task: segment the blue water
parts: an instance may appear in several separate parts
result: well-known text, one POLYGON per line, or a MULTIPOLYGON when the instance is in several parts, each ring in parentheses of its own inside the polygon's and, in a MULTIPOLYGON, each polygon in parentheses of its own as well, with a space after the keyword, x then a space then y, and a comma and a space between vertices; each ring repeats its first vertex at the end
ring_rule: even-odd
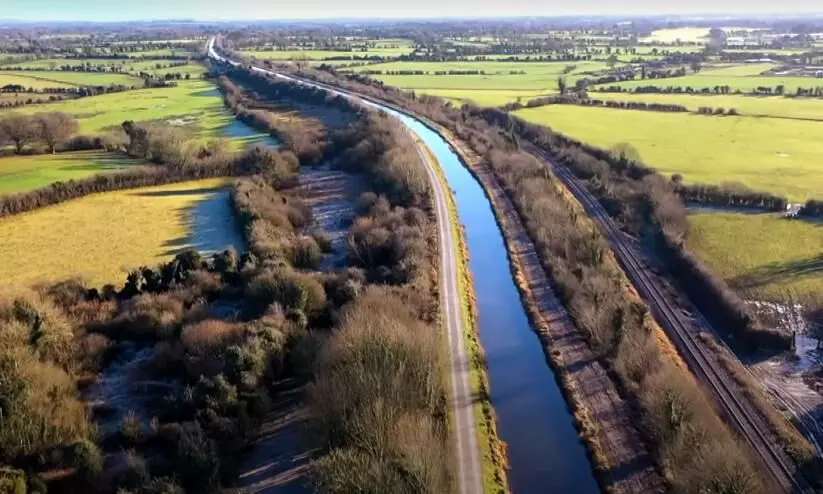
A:
POLYGON ((585 449, 573 424, 573 419, 543 352, 542 344, 532 329, 511 273, 504 240, 495 220, 492 208, 480 185, 461 163, 457 155, 443 138, 419 121, 387 108, 382 109, 398 117, 429 146, 441 165, 456 199, 459 218, 464 227, 476 293, 480 339, 486 353, 492 401, 499 423, 499 434, 507 446, 510 467, 509 478, 514 493, 595 493, 599 492, 585 449))

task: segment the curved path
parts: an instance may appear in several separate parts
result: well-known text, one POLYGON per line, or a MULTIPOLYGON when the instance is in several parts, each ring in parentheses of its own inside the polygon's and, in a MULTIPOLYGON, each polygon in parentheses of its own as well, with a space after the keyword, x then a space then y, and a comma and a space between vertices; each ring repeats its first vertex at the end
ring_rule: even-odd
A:
MULTIPOLYGON (((421 139, 414 139, 419 157, 426 167, 434 194, 438 231, 440 259, 440 277, 441 309, 444 325, 447 332, 450 357, 451 403, 460 494, 474 494, 483 492, 483 478, 477 436, 470 379, 470 360, 465 347, 463 322, 461 316, 461 296, 458 278, 458 269, 454 254, 457 247, 450 219, 445 185, 436 172, 439 165, 430 158, 430 154, 421 139)), ((360 104, 385 110, 391 114, 395 111, 351 93, 326 87, 316 83, 277 73, 258 67, 252 67, 255 71, 299 83, 321 88, 333 93, 347 97, 360 104)), ((241 65, 219 55, 214 49, 215 41, 213 37, 209 42, 209 57, 234 65, 241 65)))

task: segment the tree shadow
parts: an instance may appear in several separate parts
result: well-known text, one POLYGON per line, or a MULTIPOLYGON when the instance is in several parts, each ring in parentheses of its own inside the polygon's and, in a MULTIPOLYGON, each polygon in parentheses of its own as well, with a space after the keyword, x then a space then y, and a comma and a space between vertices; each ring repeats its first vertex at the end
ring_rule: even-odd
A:
POLYGON ((232 207, 230 197, 230 189, 224 186, 204 189, 188 189, 173 191, 152 191, 134 193, 137 195, 151 197, 197 195, 202 197, 189 206, 178 209, 177 213, 187 233, 183 236, 167 240, 163 246, 167 249, 163 255, 173 256, 191 248, 205 254, 221 252, 230 247, 242 253, 245 249, 245 242, 232 207))
POLYGON ((143 197, 167 197, 188 196, 195 195, 199 196, 205 194, 215 194, 221 192, 227 192, 228 189, 224 186, 216 186, 209 188, 196 188, 172 190, 150 191, 136 192, 132 195, 143 197))
POLYGON ((776 262, 765 265, 749 272, 731 279, 730 283, 739 289, 752 289, 773 283, 777 283, 798 277, 812 275, 823 271, 823 254, 805 259, 787 262, 776 262))

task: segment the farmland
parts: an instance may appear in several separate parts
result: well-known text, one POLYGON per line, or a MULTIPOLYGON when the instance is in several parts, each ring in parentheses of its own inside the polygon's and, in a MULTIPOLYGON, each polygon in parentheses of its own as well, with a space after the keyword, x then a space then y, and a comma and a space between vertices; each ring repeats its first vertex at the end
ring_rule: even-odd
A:
POLYGON ((745 116, 763 116, 783 118, 817 120, 823 121, 823 99, 815 98, 788 98, 777 96, 716 95, 662 94, 612 93, 591 93, 593 99, 683 105, 691 111, 696 111, 701 107, 706 107, 732 109, 745 116))
POLYGON ((221 250, 231 245, 242 248, 230 209, 224 180, 207 180, 153 188, 121 191, 99 194, 0 220, 0 256, 16 260, 0 265, 0 275, 6 287, 26 285, 38 281, 52 281, 80 274, 94 287, 109 283, 122 283, 128 271, 142 265, 152 265, 170 258, 189 245, 205 251, 221 250))
POLYGON ((212 83, 200 80, 182 81, 175 87, 144 89, 132 91, 108 94, 74 100, 56 102, 40 105, 26 106, 16 110, 20 113, 34 113, 50 111, 58 111, 68 113, 78 119, 81 133, 102 133, 118 127, 126 120, 143 121, 171 121, 191 130, 203 138, 222 136, 222 129, 231 123, 234 117, 224 109, 219 92, 212 83))
POLYGON ((45 186, 52 182, 83 178, 99 173, 120 171, 142 165, 142 161, 114 154, 97 151, 85 151, 83 152, 68 152, 51 155, 15 156, 0 159, 0 195, 5 194, 25 191, 45 186))
POLYGON ((774 67, 774 64, 746 64, 744 65, 723 66, 715 68, 706 68, 698 73, 679 77, 653 81, 638 79, 607 85, 620 87, 626 90, 633 90, 639 87, 653 85, 665 87, 670 86, 698 90, 706 88, 712 89, 716 86, 729 86, 732 91, 750 91, 760 87, 775 87, 779 85, 784 86, 787 93, 794 93, 798 87, 806 87, 820 85, 814 78, 793 76, 758 75, 774 67))
POLYGON ((40 81, 40 87, 83 86, 102 86, 116 84, 128 86, 143 86, 143 80, 139 78, 125 74, 93 72, 89 73, 85 72, 57 71, 10 71, 8 72, 0 72, 0 78, 9 77, 25 78, 40 81))
POLYGON ((775 213, 759 213, 706 211, 693 213, 688 217, 691 225, 688 245, 720 275, 750 298, 757 299, 782 300, 788 293, 797 298, 821 293, 823 289, 823 223, 801 220, 788 220, 775 213))
POLYGON ((516 113, 525 119, 542 124, 586 142, 606 148, 622 142, 630 143, 639 150, 642 160, 667 175, 681 173, 687 182, 698 182, 719 184, 725 182, 740 182, 750 187, 782 194, 799 201, 818 196, 823 188, 823 176, 820 172, 820 164, 823 160, 823 143, 819 138, 823 130, 823 124, 816 122, 770 118, 718 117, 686 114, 584 107, 569 105, 552 105, 539 108, 521 110, 516 113))

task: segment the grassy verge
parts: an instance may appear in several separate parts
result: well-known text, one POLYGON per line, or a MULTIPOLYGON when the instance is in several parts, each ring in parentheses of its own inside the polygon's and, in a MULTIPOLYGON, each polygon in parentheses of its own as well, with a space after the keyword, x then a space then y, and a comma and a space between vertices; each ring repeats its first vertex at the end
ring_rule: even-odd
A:
MULTIPOLYGON (((453 196, 448 192, 447 197, 449 216, 449 221, 456 243, 454 255, 458 261, 459 283, 461 298, 461 315, 464 332, 464 341, 472 362, 470 377, 472 393, 479 398, 474 402, 474 413, 477 426, 476 430, 478 442, 481 446, 484 492, 489 493, 504 493, 509 491, 506 471, 508 467, 505 444, 500 438, 497 431, 497 419, 491 403, 485 355, 478 333, 474 286, 469 265, 469 255, 453 196)), ((436 174, 446 190, 450 190, 442 169, 437 165, 436 174)), ((426 151, 433 163, 439 163, 426 146, 426 151)))

